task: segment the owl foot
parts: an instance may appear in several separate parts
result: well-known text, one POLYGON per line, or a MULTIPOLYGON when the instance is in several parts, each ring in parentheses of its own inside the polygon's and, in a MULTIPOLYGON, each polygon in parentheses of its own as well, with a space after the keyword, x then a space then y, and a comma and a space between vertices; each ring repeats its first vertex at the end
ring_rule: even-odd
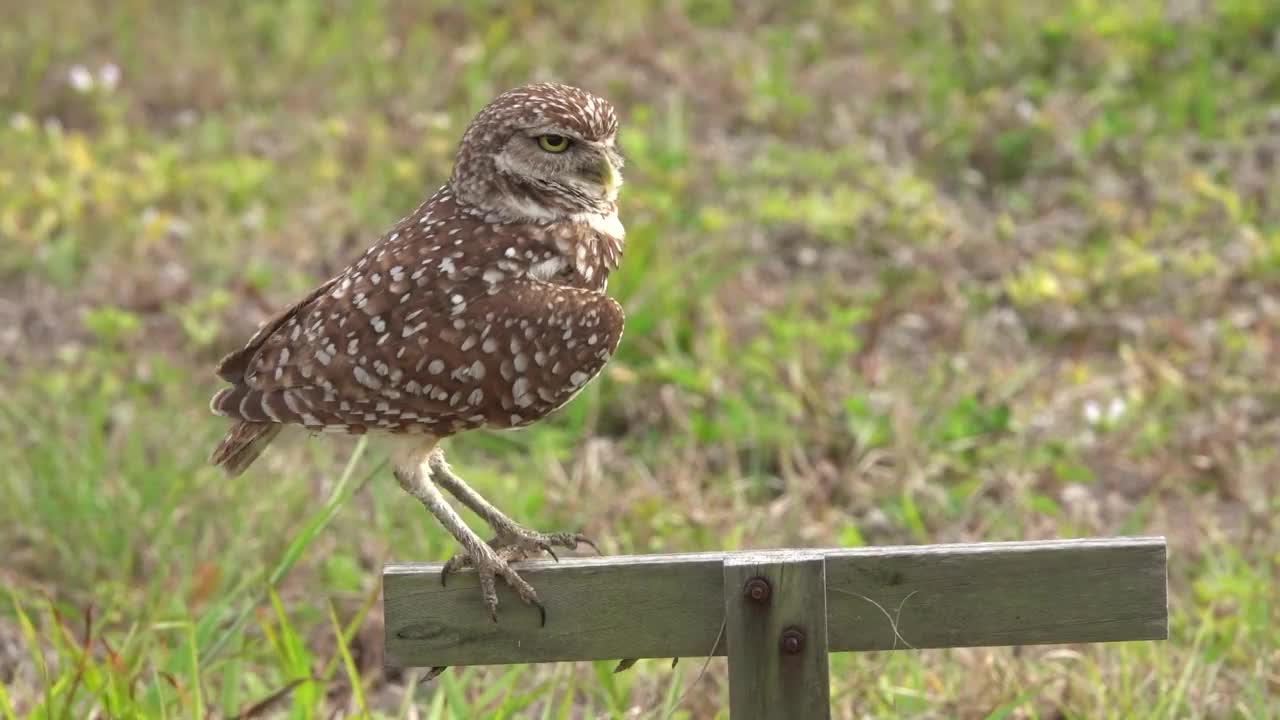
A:
POLYGON ((581 533, 569 532, 544 533, 531 530, 512 523, 496 525, 497 536, 493 541, 495 548, 516 548, 525 553, 524 558, 532 557, 542 552, 549 553, 558 563, 559 559, 553 548, 560 547, 570 550, 576 549, 579 544, 585 544, 600 555, 599 549, 591 540, 581 533))
MULTIPOLYGON (((579 544, 586 544, 599 554, 599 549, 591 540, 580 533, 571 532, 541 533, 512 524, 510 528, 504 527, 500 530, 498 536, 488 541, 487 545, 503 563, 515 562, 535 557, 545 552, 558 562, 554 548, 559 547, 571 550, 576 549, 579 544)), ((441 572, 442 585, 447 583, 448 576, 457 570, 476 566, 469 552, 462 551, 457 553, 448 560, 441 572)))
POLYGON ((491 616, 496 623, 496 577, 502 577, 526 603, 538 608, 540 613, 540 625, 545 626, 545 610, 538 600, 534 589, 510 567, 509 563, 529 559, 545 552, 558 561, 554 548, 559 547, 574 550, 580 544, 586 544, 599 553, 597 546, 582 534, 573 532, 542 533, 526 529, 512 523, 510 527, 501 527, 498 535, 483 546, 479 562, 467 551, 458 552, 447 561, 441 572, 441 584, 445 585, 450 575, 458 570, 470 567, 478 571, 483 596, 491 616))
POLYGON ((491 619, 496 623, 498 600, 496 590, 496 580, 499 576, 515 591, 522 601, 538 610, 540 619, 540 626, 545 626, 546 612, 533 587, 510 567, 510 562, 526 559, 529 553, 526 549, 512 545, 503 546, 492 541, 478 546, 478 553, 460 552, 448 560, 441 573, 441 584, 445 585, 448 577, 452 572, 465 567, 473 568, 477 572, 483 598, 491 619))

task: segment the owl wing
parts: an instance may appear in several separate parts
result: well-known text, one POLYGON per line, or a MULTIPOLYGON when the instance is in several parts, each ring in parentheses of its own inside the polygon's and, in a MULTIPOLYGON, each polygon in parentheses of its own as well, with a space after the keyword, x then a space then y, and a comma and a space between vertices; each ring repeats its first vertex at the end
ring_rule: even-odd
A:
MULTIPOLYGON (((531 387, 529 376, 514 371, 535 359, 520 353, 517 337, 503 337, 504 355, 511 367, 488 363, 498 352, 499 336, 510 330, 507 322, 518 322, 521 333, 553 316, 566 324, 579 313, 588 318, 601 295, 583 290, 580 296, 528 277, 538 268, 558 264, 554 238, 536 228, 486 222, 437 201, 404 219, 351 267, 269 322, 245 347, 219 364, 219 375, 233 384, 216 395, 211 404, 214 413, 252 422, 295 423, 322 430, 359 433, 371 428, 445 433, 501 420, 507 427, 533 405, 504 404, 496 379, 510 374, 511 392, 531 387)), ((566 381, 576 377, 571 362, 554 363, 546 372, 565 374, 566 381)), ((538 340, 545 348, 537 357, 560 351, 549 336, 538 340)), ((571 327, 557 330, 570 343, 571 327)))
MULTIPOLYGON (((360 433, 372 429, 394 432, 422 432, 442 436, 482 426, 505 428, 527 425, 565 404, 601 370, 618 345, 623 325, 623 311, 615 301, 601 293, 521 277, 500 283, 475 282, 452 288, 462 302, 449 302, 450 312, 429 314, 411 300, 394 318, 377 339, 362 335, 340 348, 337 341, 283 345, 248 381, 224 390, 215 400, 215 411, 248 421, 297 423, 318 430, 360 433)), ((326 313, 327 303, 318 302, 307 316, 326 313)), ((272 337, 289 338, 287 330, 272 337)))
POLYGON ((305 297, 279 312, 262 325, 242 348, 225 356, 215 368, 216 375, 227 382, 242 382, 250 363, 261 348, 264 342, 311 303, 324 293, 328 291, 339 278, 333 278, 313 290, 305 297))

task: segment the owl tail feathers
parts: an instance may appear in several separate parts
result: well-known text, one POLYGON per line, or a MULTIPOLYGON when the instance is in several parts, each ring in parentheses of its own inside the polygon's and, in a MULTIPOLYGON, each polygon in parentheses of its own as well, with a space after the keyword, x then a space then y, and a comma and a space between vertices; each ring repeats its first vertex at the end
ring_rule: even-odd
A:
POLYGON ((236 477, 244 472, 280 432, 282 426, 275 423, 241 421, 234 425, 211 455, 210 462, 217 466, 221 466, 229 477, 236 477))

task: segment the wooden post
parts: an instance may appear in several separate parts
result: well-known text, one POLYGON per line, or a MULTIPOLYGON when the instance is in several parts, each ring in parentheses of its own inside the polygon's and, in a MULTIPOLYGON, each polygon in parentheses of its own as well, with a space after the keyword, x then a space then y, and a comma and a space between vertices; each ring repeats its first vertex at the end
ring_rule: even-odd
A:
POLYGON ((730 716, 736 720, 792 718, 799 720, 830 718, 825 559, 821 552, 781 551, 729 557, 723 563, 725 622, 730 686, 730 716))

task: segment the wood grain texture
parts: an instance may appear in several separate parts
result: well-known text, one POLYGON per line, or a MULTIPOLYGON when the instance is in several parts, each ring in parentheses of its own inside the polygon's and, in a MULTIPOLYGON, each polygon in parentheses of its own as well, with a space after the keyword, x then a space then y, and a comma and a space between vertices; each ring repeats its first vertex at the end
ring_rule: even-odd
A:
MULTIPOLYGON (((1167 638, 1166 547, 1163 537, 1101 539, 819 550, 826 559, 828 634, 830 651, 1145 640, 1167 638)), ((388 564, 383 572, 387 662, 400 668, 633 658, 699 657, 726 654, 720 630, 724 618, 723 563, 744 553, 692 553, 688 554, 571 558, 523 563, 518 570, 536 588, 547 609, 547 625, 539 629, 537 613, 500 585, 499 624, 492 623, 484 610, 474 574, 462 571, 440 586, 440 564, 388 564)), ((769 551, 775 562, 813 551, 769 551)))
POLYGON ((736 720, 787 718, 802 720, 830 718, 830 698, 828 664, 825 558, 821 552, 810 552, 781 559, 778 554, 731 556, 723 562, 725 622, 730 683, 730 716, 736 720), (767 583, 768 596, 758 600, 746 595, 747 584, 758 579, 767 583))

